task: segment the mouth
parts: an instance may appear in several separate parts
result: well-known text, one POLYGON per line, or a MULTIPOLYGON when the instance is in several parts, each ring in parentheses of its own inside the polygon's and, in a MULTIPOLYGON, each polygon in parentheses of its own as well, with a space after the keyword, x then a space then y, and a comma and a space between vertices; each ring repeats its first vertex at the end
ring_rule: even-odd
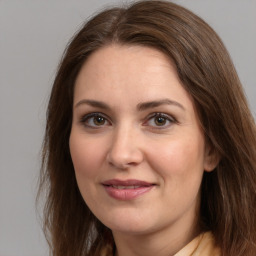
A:
POLYGON ((140 186, 129 186, 115 185, 109 185, 112 187, 118 189, 136 189, 142 187, 140 186))
POLYGON ((156 184, 138 180, 122 180, 112 179, 114 180, 109 180, 102 183, 108 195, 113 198, 119 200, 130 200, 135 199, 150 191, 152 188, 156 186, 156 184))

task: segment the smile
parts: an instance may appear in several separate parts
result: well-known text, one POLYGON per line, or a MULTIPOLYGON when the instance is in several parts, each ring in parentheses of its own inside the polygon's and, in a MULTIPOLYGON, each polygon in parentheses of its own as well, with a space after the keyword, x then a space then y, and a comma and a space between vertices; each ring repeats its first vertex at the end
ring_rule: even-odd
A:
POLYGON ((113 179, 115 180, 109 180, 102 183, 108 195, 113 198, 119 200, 124 200, 122 201, 135 199, 150 191, 155 185, 155 184, 137 180, 124 180, 126 181, 119 180, 113 179))
POLYGON ((141 186, 122 186, 112 185, 113 188, 120 189, 136 189, 140 187, 141 186))

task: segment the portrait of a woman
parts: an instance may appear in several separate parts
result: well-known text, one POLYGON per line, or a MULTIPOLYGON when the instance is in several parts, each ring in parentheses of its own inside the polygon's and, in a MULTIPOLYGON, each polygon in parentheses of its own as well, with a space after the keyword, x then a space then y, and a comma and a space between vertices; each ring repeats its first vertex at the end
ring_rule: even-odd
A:
POLYGON ((40 190, 47 193, 44 215, 44 230, 53 256, 191 256, 254 256, 256 252, 256 132, 254 119, 250 111, 239 79, 228 53, 221 40, 211 27, 189 10, 168 1, 139 1, 124 7, 113 8, 102 11, 86 22, 72 39, 63 56, 53 86, 48 107, 42 162, 40 190))

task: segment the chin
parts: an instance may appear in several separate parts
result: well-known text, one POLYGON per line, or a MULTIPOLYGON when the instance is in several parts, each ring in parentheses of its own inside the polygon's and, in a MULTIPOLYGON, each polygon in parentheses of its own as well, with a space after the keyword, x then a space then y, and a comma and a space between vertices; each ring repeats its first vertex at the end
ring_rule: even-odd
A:
POLYGON ((147 216, 143 215, 128 213, 128 212, 125 214, 114 214, 109 217, 110 218, 103 220, 103 224, 109 228, 114 232, 119 232, 129 234, 136 234, 138 235, 152 232, 155 229, 152 227, 156 226, 153 223, 152 216, 151 218, 147 218, 147 216))
POLYGON ((112 228, 110 227, 113 233, 120 233, 128 235, 144 235, 152 232, 152 230, 150 228, 141 226, 139 227, 135 225, 124 224, 120 225, 119 224, 110 225, 112 226, 112 228))

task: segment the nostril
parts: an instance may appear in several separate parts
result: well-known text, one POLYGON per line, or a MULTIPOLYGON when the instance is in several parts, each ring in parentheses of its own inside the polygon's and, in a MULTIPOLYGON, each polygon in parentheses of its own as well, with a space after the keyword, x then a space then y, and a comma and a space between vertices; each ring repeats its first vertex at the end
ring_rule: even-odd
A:
POLYGON ((106 158, 108 163, 113 167, 123 170, 124 170, 131 167, 136 166, 142 162, 143 160, 143 155, 141 151, 137 149, 128 148, 124 149, 119 149, 115 148, 111 150, 110 150, 106 158))
POLYGON ((120 163, 109 161, 109 163, 113 168, 121 170, 125 170, 129 168, 131 166, 128 162, 127 164, 123 163, 124 164, 120 163))

